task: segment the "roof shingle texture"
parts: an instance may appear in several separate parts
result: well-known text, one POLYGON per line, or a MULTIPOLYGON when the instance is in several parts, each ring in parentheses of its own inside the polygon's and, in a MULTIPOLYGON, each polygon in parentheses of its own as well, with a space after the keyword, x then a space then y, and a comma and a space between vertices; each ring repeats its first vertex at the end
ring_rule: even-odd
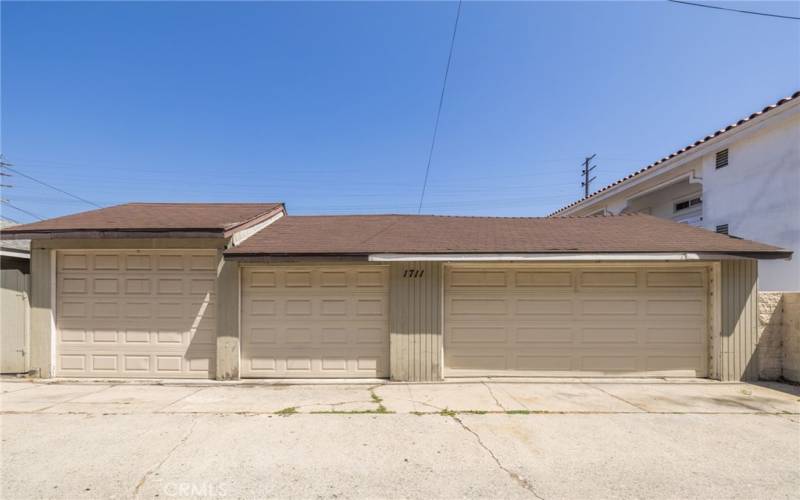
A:
POLYGON ((39 222, 6 228, 3 232, 11 235, 18 233, 85 231, 200 231, 223 232, 281 208, 282 204, 278 203, 129 203, 50 219, 39 222))
POLYGON ((632 252, 715 252, 740 254, 786 252, 779 248, 745 240, 736 239, 691 226, 641 214, 612 216, 535 218, 466 217, 395 215, 329 216, 286 216, 244 241, 242 245, 226 251, 226 255, 360 255, 378 253, 596 253, 632 252))

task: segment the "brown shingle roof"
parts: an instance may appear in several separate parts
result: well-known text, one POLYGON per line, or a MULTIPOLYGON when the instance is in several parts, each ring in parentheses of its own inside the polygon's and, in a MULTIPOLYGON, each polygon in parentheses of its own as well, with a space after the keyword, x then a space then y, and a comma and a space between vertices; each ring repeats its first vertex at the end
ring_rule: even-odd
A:
POLYGON ((242 245, 226 251, 227 256, 332 255, 364 255, 376 253, 439 253, 599 253, 708 252, 746 255, 757 254, 761 257, 787 257, 792 253, 776 247, 733 238, 690 226, 646 215, 634 214, 614 216, 535 218, 470 217, 397 215, 323 216, 286 216, 245 241, 242 245))
POLYGON ((800 97, 800 91, 796 91, 791 96, 783 98, 759 111, 754 113, 707 136, 643 168, 624 177, 568 205, 561 208, 550 214, 552 216, 557 215, 591 198, 631 179, 663 163, 689 151, 719 136, 771 111, 800 97))
POLYGON ((226 234, 253 221, 267 216, 283 209, 283 204, 279 203, 129 203, 50 219, 34 223, 16 226, 3 230, 3 236, 25 235, 34 237, 38 234, 68 233, 73 232, 189 232, 226 234))

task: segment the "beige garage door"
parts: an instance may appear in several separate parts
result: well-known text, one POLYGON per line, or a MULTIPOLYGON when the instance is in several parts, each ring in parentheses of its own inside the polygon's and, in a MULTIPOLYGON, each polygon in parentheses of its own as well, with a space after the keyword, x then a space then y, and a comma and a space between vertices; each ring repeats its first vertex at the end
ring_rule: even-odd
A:
POLYGON ((707 371, 708 336, 706 271, 701 267, 663 268, 595 268, 573 269, 518 267, 513 268, 447 267, 445 288, 445 356, 446 376, 705 376, 707 371))
POLYGON ((264 266, 243 268, 242 321, 243 341, 241 374, 246 377, 388 377, 388 268, 381 266, 357 266, 305 267, 264 266))
POLYGON ((56 375, 63 376, 120 377, 208 377, 214 365, 216 335, 214 290, 217 257, 215 251, 58 251, 57 256, 57 306, 56 375))

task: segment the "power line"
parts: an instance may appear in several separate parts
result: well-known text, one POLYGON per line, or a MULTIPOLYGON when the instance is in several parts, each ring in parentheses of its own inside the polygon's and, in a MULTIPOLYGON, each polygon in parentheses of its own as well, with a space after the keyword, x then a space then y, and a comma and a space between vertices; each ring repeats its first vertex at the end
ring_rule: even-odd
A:
POLYGON ((86 199, 54 186, 10 167, 9 164, 3 164, 2 167, 12 172, 17 175, 21 176, 28 179, 54 190, 78 200, 93 206, 97 208, 103 208, 99 205, 86 199))
POLYGON ((428 180, 432 157, 435 147, 439 123, 446 88, 447 80, 451 63, 460 15, 463 0, 459 0, 453 30, 449 52, 445 71, 443 81, 435 122, 431 146, 429 152, 423 185, 418 206, 418 214, 421 213, 423 203, 428 180))
POLYGON ((8 200, 2 199, 0 202, 2 202, 2 204, 7 206, 20 212, 38 219, 40 220, 44 220, 44 218, 40 216, 26 210, 20 208, 8 202, 8 200))
POLYGON ((697 3, 681 0, 666 0, 669 2, 693 6, 726 11, 770 17, 793 20, 800 20, 800 17, 776 14, 754 11, 736 9, 712 5, 697 3))

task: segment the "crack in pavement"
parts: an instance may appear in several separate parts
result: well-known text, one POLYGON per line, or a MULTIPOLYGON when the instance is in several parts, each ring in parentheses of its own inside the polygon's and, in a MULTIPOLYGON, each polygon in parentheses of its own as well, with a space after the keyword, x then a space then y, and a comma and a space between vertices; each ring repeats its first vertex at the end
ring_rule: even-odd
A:
POLYGON ((183 437, 168 451, 160 462, 146 472, 145 473, 136 485, 132 497, 134 498, 138 498, 140 489, 142 488, 149 477, 157 472, 161 467, 171 456, 176 450, 176 449, 185 444, 193 432, 198 420, 195 416, 189 429, 183 437))
POLYGON ((73 402, 75 400, 86 396, 98 394, 99 393, 112 388, 116 385, 110 385, 89 393, 79 395, 69 399, 55 403, 45 407, 35 410, 38 412, 43 412, 48 410, 59 405, 73 402))
POLYGON ((451 418, 457 422, 462 428, 474 436, 479 446, 485 450, 500 469, 510 476, 516 483, 540 500, 544 500, 535 490, 533 485, 529 480, 505 467, 491 449, 484 443, 479 434, 468 426, 456 415, 452 415, 451 418))
POLYGON ((597 390, 609 396, 635 408, 643 412, 648 413, 652 413, 648 410, 640 406, 630 402, 599 387, 588 383, 584 383, 584 384, 597 390))
POLYGON ((482 383, 486 388, 492 397, 499 408, 504 411, 508 410, 500 403, 493 390, 484 380, 482 383))
POLYGON ((195 395, 206 388, 201 387, 195 391, 185 395, 184 396, 172 401, 160 409, 155 411, 155 413, 165 412, 166 413, 170 413, 165 411, 166 409, 173 405, 190 397, 195 395))

